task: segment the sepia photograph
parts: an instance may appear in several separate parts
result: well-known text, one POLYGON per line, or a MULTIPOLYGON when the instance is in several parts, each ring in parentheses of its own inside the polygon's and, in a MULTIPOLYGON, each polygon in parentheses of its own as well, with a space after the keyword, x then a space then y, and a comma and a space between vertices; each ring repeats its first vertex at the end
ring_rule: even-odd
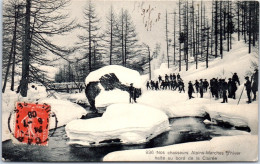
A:
POLYGON ((2 0, 2 105, 1 109, 2 119, 2 162, 246 162, 258 162, 258 112, 259 22, 259 1, 233 0, 83 0, 2 0))

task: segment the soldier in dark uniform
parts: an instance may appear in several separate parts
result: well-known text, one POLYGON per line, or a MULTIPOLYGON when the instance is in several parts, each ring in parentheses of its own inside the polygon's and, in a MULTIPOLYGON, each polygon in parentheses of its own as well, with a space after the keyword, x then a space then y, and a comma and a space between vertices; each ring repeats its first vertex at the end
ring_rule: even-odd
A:
POLYGON ((218 93, 220 98, 223 98, 223 83, 222 79, 219 79, 218 84, 218 93))
POLYGON ((246 79, 246 83, 244 84, 246 88, 248 100, 247 103, 251 103, 251 94, 250 96, 251 90, 251 83, 248 76, 246 76, 245 79, 246 79))
POLYGON ((153 80, 151 80, 151 89, 154 90, 155 86, 155 84, 153 80))
POLYGON ((166 73, 165 75, 165 82, 168 82, 169 81, 169 77, 166 73))
POLYGON ((174 80, 173 79, 173 75, 171 73, 170 75, 170 81, 174 80))
POLYGON ((194 93, 193 83, 192 85, 191 80, 188 84, 188 93, 189 99, 194 98, 192 95, 192 93, 194 93))
POLYGON ((136 88, 134 88, 134 92, 133 99, 136 104, 138 102, 136 101, 138 89, 136 88))
POLYGON ((238 83, 239 86, 240 84, 240 83, 237 73, 234 73, 232 77, 232 81, 233 80, 238 83))
POLYGON ((236 99, 236 96, 237 86, 235 81, 231 80, 232 88, 232 94, 231 92, 232 97, 230 98, 236 99))
POLYGON ((165 83, 163 79, 160 86, 160 88, 164 90, 165 83))
POLYGON ((196 79, 194 86, 195 84, 196 91, 198 94, 199 88, 199 83, 196 79))
POLYGON ((181 79, 180 78, 179 72, 177 75, 177 80, 181 79))
POLYGON ((133 83, 131 83, 129 89, 130 98, 129 103, 133 102, 130 100, 134 99, 134 90, 133 83))
POLYGON ((258 90, 258 69, 255 69, 255 72, 252 76, 252 80, 253 82, 252 87, 252 91, 254 96, 252 100, 253 101, 257 100, 256 99, 256 93, 258 90))
POLYGON ((206 78, 203 83, 204 91, 204 92, 208 92, 207 91, 209 84, 206 78))
POLYGON ((200 98, 203 98, 203 82, 201 78, 200 81, 199 86, 200 98))
POLYGON ((226 81, 225 80, 224 78, 222 81, 222 89, 223 97, 223 101, 220 103, 227 103, 228 102, 227 95, 228 85, 226 81))
POLYGON ((180 78, 178 83, 179 89, 180 94, 182 91, 185 93, 184 86, 184 84, 182 80, 180 78))
POLYGON ((155 90, 159 90, 159 85, 158 81, 156 81, 155 86, 155 90))
POLYGON ((219 86, 218 88, 218 83, 217 79, 213 78, 212 80, 212 84, 211 88, 213 97, 215 97, 215 99, 218 99, 219 95, 218 97, 218 90, 219 86))
POLYGON ((158 79, 160 83, 162 81, 162 77, 159 75, 158 79))
POLYGON ((173 75, 173 80, 176 80, 176 76, 174 72, 173 75))
POLYGON ((146 88, 147 86, 147 91, 149 87, 150 90, 151 89, 149 81, 147 81, 146 88))

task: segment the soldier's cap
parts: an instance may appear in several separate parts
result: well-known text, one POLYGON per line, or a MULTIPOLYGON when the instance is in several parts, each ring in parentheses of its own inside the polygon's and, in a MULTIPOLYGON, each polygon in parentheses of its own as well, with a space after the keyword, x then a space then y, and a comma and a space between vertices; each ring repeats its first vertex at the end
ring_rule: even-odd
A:
POLYGON ((133 83, 130 83, 130 85, 133 85, 133 83))
POLYGON ((247 77, 246 75, 245 79, 249 79, 248 75, 247 77))
POLYGON ((231 80, 231 78, 227 79, 230 80, 231 80))
POLYGON ((236 72, 233 74, 238 74, 236 72))
POLYGON ((258 69, 255 69, 255 71, 258 71, 258 69))

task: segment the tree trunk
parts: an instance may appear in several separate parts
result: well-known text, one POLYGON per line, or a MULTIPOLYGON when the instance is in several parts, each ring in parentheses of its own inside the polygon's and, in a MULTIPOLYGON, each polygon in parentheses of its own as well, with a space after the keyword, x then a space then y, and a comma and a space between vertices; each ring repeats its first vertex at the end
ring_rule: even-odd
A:
POLYGON ((167 13, 167 9, 166 11, 166 46, 167 50, 166 48, 167 54, 168 67, 169 69, 169 53, 168 50, 169 52, 168 38, 168 26, 167 13))
POLYGON ((176 58, 175 60, 176 54, 175 55, 176 52, 176 44, 175 46, 176 42, 175 36, 177 35, 175 35, 176 31, 176 12, 174 12, 174 39, 173 37, 174 41, 174 64, 175 66, 175 62, 176 58))
POLYGON ((249 3, 249 28, 248 26, 249 40, 248 38, 249 42, 249 53, 251 53, 251 45, 252 45, 251 41, 251 37, 252 29, 251 30, 252 22, 252 17, 251 19, 252 13, 252 6, 250 1, 249 3))
MULTIPOLYGON (((179 0, 179 37, 180 39, 181 33, 181 1, 179 0)), ((179 71, 181 71, 181 41, 179 40, 179 71)))
POLYGON ((238 12, 237 10, 238 14, 237 12, 238 18, 238 22, 237 23, 238 29, 237 33, 238 31, 238 41, 240 41, 240 11, 239 13, 240 9, 240 2, 238 0, 237 5, 238 12))
POLYGON ((218 8, 218 4, 217 3, 219 2, 215 1, 215 56, 217 59, 218 55, 218 12, 217 14, 218 8))
POLYGON ((223 28, 222 21, 223 23, 222 18, 222 12, 223 14, 222 9, 222 1, 220 1, 220 24, 219 22, 220 26, 220 49, 221 59, 223 59, 223 33, 222 30, 223 28))
POLYGON ((111 8, 111 12, 110 15, 111 13, 110 27, 110 60, 109 64, 112 65, 112 54, 113 48, 112 50, 113 42, 113 19, 112 10, 112 6, 111 8))
POLYGON ((206 62, 206 68, 208 68, 208 61, 209 47, 209 26, 207 21, 207 49, 206 62))
POLYGON ((25 37, 24 44, 25 46, 22 55, 22 76, 20 88, 21 88, 21 94, 23 97, 27 97, 28 84, 29 78, 29 64, 30 46, 30 26, 31 6, 31 0, 26 0, 26 7, 25 24, 25 37))
POLYGON ((121 46, 122 50, 122 65, 125 66, 125 62, 123 61, 125 61, 124 56, 124 30, 123 26, 124 28, 123 14, 123 8, 122 11, 122 25, 121 34, 122 40, 121 44, 122 48, 121 46))
POLYGON ((19 10, 19 6, 17 7, 16 5, 15 8, 15 21, 14 32, 13 36, 14 34, 14 40, 13 38, 14 43, 13 52, 12 69, 12 73, 11 84, 11 90, 14 91, 14 81, 15 71, 15 67, 16 61, 15 63, 16 55, 16 36, 17 28, 18 18, 19 10), (16 7, 18 8, 18 11, 16 11, 16 7))
MULTIPOLYGON (((91 26, 92 28, 91 21, 91 14, 89 14, 89 72, 93 71, 92 70, 92 61, 91 63, 92 57, 91 58, 92 53, 92 49, 91 44, 92 40, 91 35, 91 26)), ((91 11, 91 5, 89 2, 89 11, 91 11)))
POLYGON ((124 37, 125 35, 124 39, 125 43, 124 44, 124 58, 125 62, 124 60, 125 67, 126 66, 127 54, 127 39, 128 29, 126 28, 128 28, 127 24, 128 20, 127 22, 128 17, 127 19, 127 13, 125 16, 125 32, 124 37))

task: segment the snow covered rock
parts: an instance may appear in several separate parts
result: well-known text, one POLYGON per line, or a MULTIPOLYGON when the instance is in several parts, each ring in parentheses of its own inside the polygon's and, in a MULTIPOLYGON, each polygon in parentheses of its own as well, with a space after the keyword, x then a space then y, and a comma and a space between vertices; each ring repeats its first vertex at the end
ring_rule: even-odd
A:
POLYGON ((100 145, 109 143, 113 142, 117 142, 127 144, 135 144, 142 143, 146 142, 169 129, 169 124, 168 117, 161 111, 154 108, 138 104, 114 104, 109 106, 103 116, 101 117, 85 120, 74 120, 67 124, 65 128, 67 135, 70 139, 70 144, 78 144, 90 146, 100 145))
POLYGON ((86 87, 85 92, 89 102, 93 110, 96 110, 96 107, 104 107, 117 102, 125 103, 129 101, 129 88, 131 83, 133 83, 133 86, 138 89, 138 93, 137 96, 138 98, 141 94, 141 77, 139 73, 137 71, 117 65, 109 65, 111 66, 106 66, 92 72, 86 77, 85 82, 86 87), (104 94, 105 96, 105 103, 104 100, 104 94), (117 95, 115 97, 115 94, 119 94, 117 95), (96 97, 100 96, 100 98, 96 97), (113 91, 118 90, 115 92, 113 91))
POLYGON ((46 91, 46 88, 42 85, 34 83, 29 83, 28 86, 27 97, 29 101, 35 101, 41 98, 46 98, 48 95, 46 91))
MULTIPOLYGON (((56 115, 58 122, 57 128, 58 127, 65 125, 69 122, 71 121, 82 117, 82 115, 86 115, 88 112, 82 107, 76 104, 69 101, 63 100, 54 99, 50 98, 44 98, 46 99, 41 99, 40 98, 39 103, 45 103, 51 105, 51 111, 53 111, 56 115)), ((51 122, 50 120, 50 129, 56 128, 55 127, 55 121, 54 118, 51 122)))

